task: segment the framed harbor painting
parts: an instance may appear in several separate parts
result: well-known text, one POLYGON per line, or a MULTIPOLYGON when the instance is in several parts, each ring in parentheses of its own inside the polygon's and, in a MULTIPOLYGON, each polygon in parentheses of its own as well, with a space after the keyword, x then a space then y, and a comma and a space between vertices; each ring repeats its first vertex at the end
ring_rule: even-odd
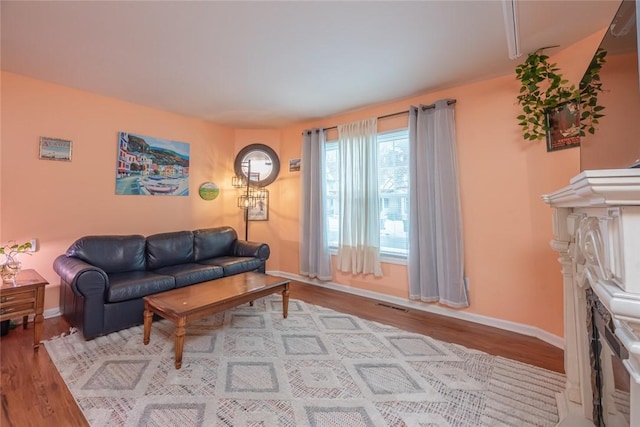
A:
POLYGON ((188 143, 179 142, 136 134, 120 132, 118 136, 118 154, 116 170, 116 195, 189 196, 189 159, 190 147, 188 143))

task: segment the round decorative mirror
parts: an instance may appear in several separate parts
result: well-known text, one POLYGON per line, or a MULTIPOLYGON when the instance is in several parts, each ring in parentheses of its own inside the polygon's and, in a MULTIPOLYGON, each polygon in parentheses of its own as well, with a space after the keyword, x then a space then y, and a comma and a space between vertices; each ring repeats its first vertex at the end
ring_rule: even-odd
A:
POLYGON ((236 175, 245 177, 250 179, 251 185, 260 186, 266 186, 272 183, 277 177, 279 173, 280 165, 279 159, 275 151, 266 145, 262 144, 252 144, 245 147, 237 154, 234 164, 234 168, 236 175), (249 168, 250 166, 251 177, 249 177, 249 168))

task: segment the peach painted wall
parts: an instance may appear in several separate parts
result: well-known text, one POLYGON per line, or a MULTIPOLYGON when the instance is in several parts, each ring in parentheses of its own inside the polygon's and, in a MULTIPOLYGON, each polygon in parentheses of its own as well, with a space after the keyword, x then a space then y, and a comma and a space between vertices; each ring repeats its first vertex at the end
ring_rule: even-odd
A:
MULTIPOLYGON (((538 327, 559 336, 563 336, 562 283, 557 257, 548 244, 553 237, 551 229, 551 209, 542 202, 540 196, 568 184, 569 179, 579 172, 579 149, 573 149, 547 153, 544 141, 524 142, 515 118, 520 112, 514 101, 520 87, 514 75, 502 77, 415 97, 283 129, 279 155, 284 166, 292 158, 300 157, 301 133, 303 129, 320 126, 329 127, 338 124, 407 110, 410 105, 429 104, 443 98, 457 98, 456 119, 465 243, 466 273, 470 280, 470 312, 538 327)), ((340 273, 334 269, 334 282, 351 287, 408 298, 408 276, 406 266, 383 263, 383 278, 340 273)), ((277 262, 270 265, 272 269, 298 274, 299 223, 297 216, 288 211, 278 217, 280 240, 274 252, 281 254, 277 262)), ((552 56, 567 79, 577 84, 602 37, 602 31, 552 56)), ((276 203, 289 209, 295 209, 299 201, 299 173, 289 173, 288 169, 281 172, 276 203)), ((407 116, 379 121, 379 131, 407 126, 407 116)))
POLYGON ((640 129, 640 90, 634 90, 639 87, 637 55, 633 53, 611 53, 605 57, 607 61, 600 74, 604 91, 598 96, 598 103, 606 108, 602 112, 603 116, 597 126, 597 132, 593 135, 588 134, 582 141, 583 150, 581 154, 582 168, 591 169, 600 169, 625 167, 640 159, 640 142, 638 137, 640 129))
POLYGON ((148 234, 229 224, 241 228, 241 219, 230 206, 233 195, 230 183, 234 143, 233 129, 186 117, 80 91, 9 73, 2 73, 1 190, 2 215, 0 225, 0 241, 38 239, 40 250, 31 256, 21 256, 25 268, 35 268, 52 284, 47 288, 45 305, 47 309, 58 307, 59 279, 51 267, 55 257, 63 253, 75 239, 88 234, 148 234), (115 196, 115 174, 118 131, 124 131, 190 143, 190 196, 115 196), (73 140, 72 162, 38 160, 38 143, 41 136, 73 140), (198 186, 205 181, 214 181, 223 189, 217 200, 205 201, 198 196, 198 186))
MULTIPOLYGON (((428 104, 442 98, 457 98, 456 114, 467 275, 470 279, 470 312, 534 326, 562 336, 562 300, 560 267, 548 244, 551 237, 551 209, 542 203, 539 195, 562 187, 579 169, 577 148, 547 154, 544 141, 533 143, 523 142, 515 117, 519 112, 514 100, 519 87, 512 75, 418 96, 278 130, 232 129, 8 73, 2 73, 1 190, 0 241, 38 238, 42 249, 31 257, 22 257, 26 268, 35 268, 53 284, 47 291, 46 308, 58 306, 57 278, 50 265, 75 239, 85 234, 126 233, 145 234, 226 224, 234 226, 242 237, 244 230, 241 211, 236 206, 236 191, 230 185, 235 154, 247 144, 264 143, 274 148, 280 156, 281 170, 277 181, 270 186, 269 222, 250 222, 249 240, 267 241, 273 249, 267 269, 298 274, 299 206, 299 172, 288 172, 288 160, 300 157, 301 130, 317 126, 329 127, 340 123, 407 110, 409 105, 428 104), (191 195, 187 197, 114 196, 114 181, 118 131, 126 131, 191 143, 191 195), (37 146, 40 135, 68 139, 74 141, 73 162, 38 161, 37 146), (211 179, 223 189, 220 197, 212 202, 201 201, 196 192, 200 183, 211 179)), ((406 266, 384 263, 382 278, 335 273, 334 281, 345 285, 400 297, 408 297, 406 266)), ((569 81, 578 82, 601 37, 601 32, 553 56, 569 81)), ((380 131, 406 126, 406 116, 380 121, 380 131)))

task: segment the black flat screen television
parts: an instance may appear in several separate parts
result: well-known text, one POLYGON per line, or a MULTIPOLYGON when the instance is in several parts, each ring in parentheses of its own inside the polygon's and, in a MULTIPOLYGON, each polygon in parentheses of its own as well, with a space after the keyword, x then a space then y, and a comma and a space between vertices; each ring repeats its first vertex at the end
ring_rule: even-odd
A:
POLYGON ((580 171, 599 169, 615 169, 640 167, 640 90, 638 34, 638 8, 635 0, 623 0, 600 45, 607 52, 606 63, 601 67, 600 76, 603 90, 598 96, 598 104, 605 107, 594 134, 587 133, 580 141, 580 171))

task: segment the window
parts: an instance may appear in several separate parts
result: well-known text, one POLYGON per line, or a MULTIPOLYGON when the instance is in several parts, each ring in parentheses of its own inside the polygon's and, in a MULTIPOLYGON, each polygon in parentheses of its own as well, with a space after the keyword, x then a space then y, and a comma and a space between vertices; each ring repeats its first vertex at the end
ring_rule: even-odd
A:
MULTIPOLYGON (((408 129, 382 133, 377 136, 378 150, 378 181, 380 197, 380 233, 381 253, 387 255, 406 256, 408 252, 408 237, 407 233, 409 218, 409 171, 408 160, 409 156, 408 129)), ((338 142, 334 140, 326 142, 325 149, 325 172, 326 204, 328 235, 329 246, 334 248, 338 247, 339 225, 339 207, 338 142)))

